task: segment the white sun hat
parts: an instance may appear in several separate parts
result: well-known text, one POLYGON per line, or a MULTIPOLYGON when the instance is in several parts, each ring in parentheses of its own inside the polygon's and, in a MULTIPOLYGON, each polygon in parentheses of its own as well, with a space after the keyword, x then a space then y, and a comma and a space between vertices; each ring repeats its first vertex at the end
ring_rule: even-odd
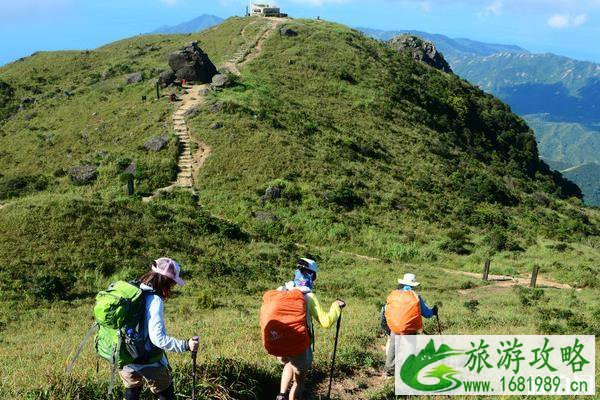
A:
POLYGON ((416 277, 415 274, 410 273, 406 273, 403 278, 398 280, 398 284, 408 286, 415 287, 420 285, 420 283, 416 281, 416 277))

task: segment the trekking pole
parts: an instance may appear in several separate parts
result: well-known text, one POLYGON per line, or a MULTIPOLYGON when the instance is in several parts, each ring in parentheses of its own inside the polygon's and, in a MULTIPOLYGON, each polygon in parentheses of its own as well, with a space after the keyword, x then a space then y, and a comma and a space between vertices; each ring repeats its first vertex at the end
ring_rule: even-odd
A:
POLYGON ((328 389, 327 400, 330 400, 332 385, 334 369, 336 355, 340 329, 341 324, 341 320, 342 314, 340 310, 340 315, 337 321, 336 328, 336 334, 335 339, 334 348, 331 365, 330 372, 329 386, 328 389))
POLYGON ((442 333, 441 325, 440 321, 439 316, 440 315, 436 314, 437 323, 440 336, 444 335, 442 333))
MULTIPOLYGON (((191 355, 192 359, 192 381, 193 379, 192 388, 192 400, 196 400, 196 377, 197 357, 197 351, 193 351, 191 355)), ((197 336, 193 337, 194 342, 195 341, 199 341, 199 338, 200 337, 197 336)))

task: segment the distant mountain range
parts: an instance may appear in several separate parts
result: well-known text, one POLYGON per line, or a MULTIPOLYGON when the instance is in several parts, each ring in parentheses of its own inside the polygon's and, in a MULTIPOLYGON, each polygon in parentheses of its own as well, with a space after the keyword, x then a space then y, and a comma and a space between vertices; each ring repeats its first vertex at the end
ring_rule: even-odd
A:
POLYGON ((486 56, 502 52, 523 53, 529 53, 528 51, 516 45, 495 44, 486 43, 464 38, 455 39, 439 34, 433 34, 421 31, 407 30, 390 31, 367 28, 356 28, 368 35, 378 39, 387 41, 396 36, 408 33, 421 37, 434 43, 439 50, 443 52, 448 61, 457 56, 463 56, 467 54, 482 56, 486 56))
POLYGON ((492 44, 466 39, 454 39, 443 35, 417 31, 387 31, 364 28, 358 28, 365 33, 380 40, 388 40, 395 36, 406 33, 415 34, 433 42, 444 55, 455 73, 508 103, 515 112, 522 116, 535 131, 541 156, 554 168, 561 171, 581 187, 587 204, 600 206, 600 65, 551 54, 534 54, 516 45, 492 44))
POLYGON ((177 25, 171 26, 164 26, 157 29, 151 32, 151 34, 182 34, 199 32, 222 23, 224 19, 217 16, 205 14, 186 22, 177 25))

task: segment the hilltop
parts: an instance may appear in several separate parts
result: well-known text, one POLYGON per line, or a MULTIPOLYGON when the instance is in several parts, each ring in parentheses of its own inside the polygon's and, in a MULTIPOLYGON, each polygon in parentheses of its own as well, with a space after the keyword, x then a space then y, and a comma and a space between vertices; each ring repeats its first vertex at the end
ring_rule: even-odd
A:
MULTIPOLYGON (((600 78, 600 67, 595 63, 576 60, 548 53, 534 54, 518 46, 486 43, 465 39, 455 39, 442 35, 423 32, 411 32, 434 43, 447 59, 455 73, 509 104, 514 112, 522 116, 535 131, 541 156, 551 164, 566 162, 568 168, 589 162, 600 163, 599 153, 590 151, 597 147, 599 124, 597 109, 600 105, 598 82, 600 78)), ((588 175, 571 176, 584 191, 586 204, 598 205, 595 194, 600 188, 598 181, 587 180, 588 175)), ((383 40, 387 40, 410 31, 388 31, 360 28, 364 33, 383 40)))
MULTIPOLYGON (((391 388, 372 374, 383 362, 377 343, 378 308, 399 275, 410 269, 421 277, 430 303, 443 303, 444 328, 449 333, 498 331, 560 333, 570 329, 592 334, 599 329, 592 316, 600 307, 598 273, 600 214, 583 206, 579 189, 540 160, 533 132, 506 104, 453 74, 441 72, 355 30, 325 21, 284 20, 276 27, 270 19, 231 18, 212 29, 193 35, 148 35, 119 41, 88 52, 44 52, 0 68, 3 102, 1 133, 0 222, 0 330, 9 333, 0 340, 0 354, 6 361, 0 368, 8 383, 0 389, 0 397, 55 399, 84 394, 88 398, 104 398, 106 371, 97 376, 92 352, 88 349, 74 378, 69 380, 57 368, 87 329, 94 293, 115 279, 128 279, 142 273, 152 259, 167 254, 181 262, 189 284, 168 305, 170 332, 176 335, 199 332, 205 350, 201 356, 203 395, 236 399, 269 398, 277 384, 278 366, 263 352, 256 322, 261 293, 288 280, 295 258, 309 255, 322 264, 317 288, 324 302, 340 297, 348 301, 339 364, 345 378, 336 390, 338 398, 389 399, 391 388), (192 41, 196 41, 218 68, 241 56, 239 75, 229 74, 231 86, 202 93, 205 103, 186 118, 193 140, 211 149, 191 191, 175 190, 144 204, 141 199, 175 180, 180 147, 170 122, 178 105, 168 102, 167 93, 183 94, 178 88, 168 87, 156 101, 154 80, 168 67, 168 55, 192 41), (526 277, 534 265, 541 265, 544 276, 583 290, 556 290, 549 294, 489 286, 460 272, 477 271, 491 257, 495 273, 526 277), (77 165, 96 168, 95 180, 77 186, 70 174, 77 165), (582 304, 564 318, 540 322, 539 313, 568 311, 568 304, 582 304), (169 140, 161 151, 148 151, 144 143, 162 134, 169 140), (131 172, 135 178, 135 195, 126 197, 123 177, 131 172), (467 299, 481 302, 481 312, 463 307, 467 299), (27 344, 42 332, 35 350, 27 344)), ((318 331, 316 369, 310 381, 318 394, 331 347, 331 332, 318 331)), ((171 357, 183 391, 189 389, 188 359, 171 357)))

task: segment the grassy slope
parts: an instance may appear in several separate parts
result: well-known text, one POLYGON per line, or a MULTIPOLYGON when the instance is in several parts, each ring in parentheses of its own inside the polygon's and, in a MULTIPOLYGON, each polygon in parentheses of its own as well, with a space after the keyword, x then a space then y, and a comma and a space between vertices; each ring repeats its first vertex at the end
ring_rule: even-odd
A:
MULTIPOLYGON (((597 270, 598 244, 598 213, 551 194, 560 190, 543 171, 530 178, 522 169, 532 155, 499 144, 475 130, 465 138, 469 107, 492 107, 489 119, 501 116, 501 126, 516 127, 503 143, 515 137, 529 143, 530 132, 495 100, 459 81, 405 59, 342 26, 302 21, 292 23, 301 35, 295 39, 274 36, 265 43, 262 55, 244 69, 238 86, 216 94, 213 100, 225 103, 223 113, 202 112, 192 123, 196 135, 210 144, 213 152, 200 176, 199 187, 203 211, 198 209, 188 194, 180 193, 150 205, 116 195, 120 184, 111 183, 76 189, 63 180, 44 193, 22 197, 0 210, 0 262, 11 267, 1 270, 0 342, 2 398, 70 399, 78 392, 87 398, 104 398, 106 369, 97 377, 92 351, 88 348, 79 362, 74 381, 67 380, 57 368, 80 339, 88 324, 93 293, 114 279, 139 275, 152 257, 166 253, 182 261, 191 283, 166 306, 170 333, 183 336, 197 331, 202 338, 203 392, 208 395, 245 399, 268 398, 276 384, 278 367, 261 349, 257 320, 260 293, 288 278, 293 259, 307 253, 320 261, 322 268, 317 290, 324 303, 340 296, 348 301, 341 346, 340 367, 346 375, 382 365, 377 328, 377 309, 397 277, 409 269, 418 272, 428 303, 442 303, 444 330, 449 333, 509 332, 597 332, 600 328, 592 316, 599 312, 597 270), (545 290, 544 298, 524 307, 531 293, 489 288, 470 278, 440 273, 439 266, 477 270, 489 252, 496 252, 493 272, 526 273, 534 263, 542 264, 544 274, 585 287, 581 292, 545 290), (284 187, 284 198, 261 206, 257 195, 274 182, 284 187), (539 313, 552 314, 551 309, 575 311, 565 319, 539 320, 539 313), (383 261, 367 261, 337 252, 344 249, 381 257, 383 261), (502 237, 525 248, 522 253, 497 249, 502 237), (268 211, 280 218, 275 222, 261 222, 252 217, 252 212, 268 211), (484 198, 458 183, 468 181, 485 191, 484 198), (481 302, 478 310, 470 311, 462 305, 473 298, 481 302), (507 194, 515 200, 503 205, 488 203, 507 194), (471 254, 461 256, 447 249, 466 248, 471 254), (207 129, 215 121, 224 122, 221 130, 207 129), (40 300, 55 294, 63 299, 40 300), (456 293, 460 288, 473 288, 464 294, 456 293)), ((247 21, 235 19, 195 37, 216 63, 234 53, 243 40, 238 34, 247 21)), ((163 43, 165 47, 144 58, 150 68, 164 68, 166 54, 191 37, 154 37, 128 39, 97 50, 113 57, 100 57, 99 63, 111 63, 141 43, 163 43)), ((333 331, 318 331, 315 383, 323 378, 331 348, 333 331)), ((22 156, 28 170, 6 161, 7 174, 52 174, 52 167, 37 166, 30 154, 22 156)), ((126 104, 123 93, 136 97, 152 88, 146 83, 109 93, 107 103, 126 104)), ((188 358, 172 356, 181 391, 189 392, 188 358)), ((132 147, 114 145, 114 151, 151 165, 150 156, 132 147)), ((112 139, 122 138, 121 117, 105 126, 112 139)), ((0 79, 19 80, 18 65, 3 69, 0 79)), ((143 120, 149 108, 133 107, 131 119, 143 120)), ((100 181, 113 182, 110 161, 100 175, 100 181)), ((8 135, 20 120, 22 111, 2 128, 8 135)), ((370 391, 375 399, 389 396, 389 387, 370 391)), ((104 144, 78 149, 80 156, 104 148, 104 144)), ((77 113, 68 111, 76 97, 64 104, 66 123, 77 113)), ((158 114, 170 111, 168 103, 155 102, 158 114)), ((40 123, 50 118, 48 111, 40 107, 40 123)), ((56 147, 43 154, 63 155, 56 147)), ((91 87, 87 96, 98 96, 96 87, 91 87)), ((152 164, 156 173, 169 168, 152 164)), ((174 153, 158 153, 168 160, 174 153)))

